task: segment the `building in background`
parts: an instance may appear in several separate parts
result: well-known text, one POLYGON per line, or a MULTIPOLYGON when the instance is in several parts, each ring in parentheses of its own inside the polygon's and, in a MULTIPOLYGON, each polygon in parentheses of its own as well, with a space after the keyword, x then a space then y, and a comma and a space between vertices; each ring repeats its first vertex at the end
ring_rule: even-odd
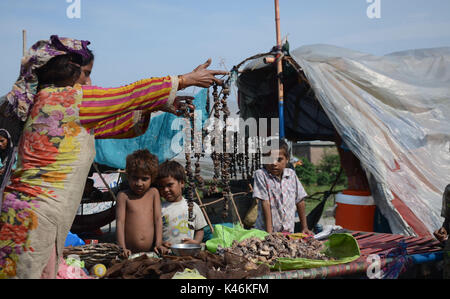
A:
POLYGON ((312 164, 317 165, 319 164, 325 154, 329 154, 338 155, 336 146, 334 142, 326 141, 305 141, 292 144, 292 155, 298 158, 304 157, 308 159, 312 164))

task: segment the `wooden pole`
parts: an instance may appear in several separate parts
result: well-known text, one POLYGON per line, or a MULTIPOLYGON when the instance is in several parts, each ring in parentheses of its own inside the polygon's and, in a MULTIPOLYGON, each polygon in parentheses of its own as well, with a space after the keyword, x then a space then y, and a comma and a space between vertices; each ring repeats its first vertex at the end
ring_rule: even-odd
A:
POLYGON ((201 209, 207 221, 212 233, 214 234, 214 229, 209 218, 205 208, 204 207, 200 196, 199 195, 197 188, 195 188, 195 192, 201 206, 201 209))
POLYGON ((23 56, 27 55, 26 54, 27 49, 26 48, 26 30, 22 30, 23 47, 23 56))
MULTIPOLYGON (((200 205, 204 207, 215 204, 221 201, 225 200, 225 197, 222 197, 218 199, 204 204, 202 204, 200 205)), ((247 192, 241 192, 237 193, 232 194, 235 196, 240 195, 245 195, 249 193, 247 192)))
POLYGON ((93 165, 95 169, 99 175, 104 184, 107 188, 109 192, 112 196, 112 197, 117 204, 117 199, 115 195, 104 178, 103 177, 96 163, 94 161, 93 165))
POLYGON ((233 195, 230 191, 228 194, 228 196, 230 196, 231 201, 233 205, 235 212, 238 218, 239 222, 242 228, 243 226, 243 224, 240 217, 239 212, 235 203, 233 195))
POLYGON ((281 50, 282 46, 281 42, 280 23, 279 0, 275 0, 275 14, 276 32, 276 36, 278 52, 277 59, 278 57, 277 66, 278 90, 279 115, 279 119, 280 139, 284 139, 285 134, 284 129, 284 99, 283 84, 281 79, 282 71, 283 73, 281 54, 282 54, 281 50))

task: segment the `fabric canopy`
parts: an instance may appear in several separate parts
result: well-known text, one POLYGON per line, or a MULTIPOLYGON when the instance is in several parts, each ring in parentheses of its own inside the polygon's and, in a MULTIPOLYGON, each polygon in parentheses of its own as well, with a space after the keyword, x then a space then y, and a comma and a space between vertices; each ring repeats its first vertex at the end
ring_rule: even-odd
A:
MULTIPOLYGON (((332 134, 335 129, 348 147, 361 162, 367 173, 376 204, 389 222, 392 232, 410 235, 423 235, 430 234, 442 225, 443 219, 440 214, 444 189, 450 180, 450 48, 422 49, 399 52, 383 56, 376 56, 328 45, 314 45, 297 48, 289 54, 300 69, 287 69, 283 74, 285 85, 285 117, 286 137, 291 140, 333 140, 332 134), (301 82, 302 75, 307 81, 311 91, 301 82)), ((262 63, 262 58, 247 64, 238 81, 241 115, 244 119, 250 117, 278 117, 277 110, 269 107, 277 104, 277 97, 273 66, 262 63)))

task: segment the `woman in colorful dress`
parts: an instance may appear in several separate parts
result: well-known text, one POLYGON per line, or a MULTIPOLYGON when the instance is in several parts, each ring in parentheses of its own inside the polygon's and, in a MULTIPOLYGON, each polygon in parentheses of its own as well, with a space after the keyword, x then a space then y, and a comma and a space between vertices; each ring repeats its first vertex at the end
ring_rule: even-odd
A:
POLYGON ((7 97, 10 111, 25 123, 19 146, 17 167, 11 177, 11 182, 5 189, 0 217, 0 278, 55 278, 66 237, 76 214, 89 170, 95 155, 94 138, 131 138, 144 133, 149 123, 150 112, 159 110, 176 113, 182 104, 183 97, 176 97, 176 91, 189 86, 208 87, 214 83, 223 83, 214 75, 224 75, 228 72, 208 70, 209 60, 189 74, 146 79, 118 88, 102 88, 88 85, 91 79, 80 80, 82 62, 90 56, 88 48, 89 42, 51 36, 50 40, 36 42, 22 61, 20 77, 7 97))

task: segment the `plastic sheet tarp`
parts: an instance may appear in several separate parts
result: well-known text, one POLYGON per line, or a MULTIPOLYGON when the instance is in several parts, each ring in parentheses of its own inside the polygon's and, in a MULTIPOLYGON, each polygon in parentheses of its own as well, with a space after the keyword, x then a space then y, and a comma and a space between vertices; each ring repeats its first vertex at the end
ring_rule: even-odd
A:
MULTIPOLYGON (((383 56, 377 56, 327 45, 314 45, 297 48, 289 54, 302 69, 318 101, 331 122, 348 147, 358 158, 368 174, 375 200, 377 205, 388 220, 393 233, 412 235, 416 234, 405 219, 394 205, 392 199, 397 198, 408 208, 430 234, 442 225, 443 219, 440 214, 443 190, 450 180, 450 48, 425 49, 404 51, 383 56)), ((248 117, 252 115, 250 110, 241 109, 248 117)), ((241 107, 247 105, 241 100, 241 107)))
MULTIPOLYGON (((96 155, 95 162, 114 168, 125 169, 126 163, 126 156, 139 149, 148 149, 150 152, 158 157, 160 163, 172 159, 182 152, 183 148, 183 139, 178 136, 183 128, 182 122, 178 122, 174 123, 174 121, 181 118, 169 113, 164 112, 152 117, 147 131, 139 137, 127 139, 100 139, 95 141, 96 155), (174 139, 177 140, 173 142, 176 146, 172 144, 174 139), (175 143, 179 140, 178 144, 175 143)), ((206 102, 208 91, 207 89, 203 89, 196 94, 193 103, 196 108, 196 113, 200 113, 201 117, 202 126, 208 117, 206 110, 206 102)))

